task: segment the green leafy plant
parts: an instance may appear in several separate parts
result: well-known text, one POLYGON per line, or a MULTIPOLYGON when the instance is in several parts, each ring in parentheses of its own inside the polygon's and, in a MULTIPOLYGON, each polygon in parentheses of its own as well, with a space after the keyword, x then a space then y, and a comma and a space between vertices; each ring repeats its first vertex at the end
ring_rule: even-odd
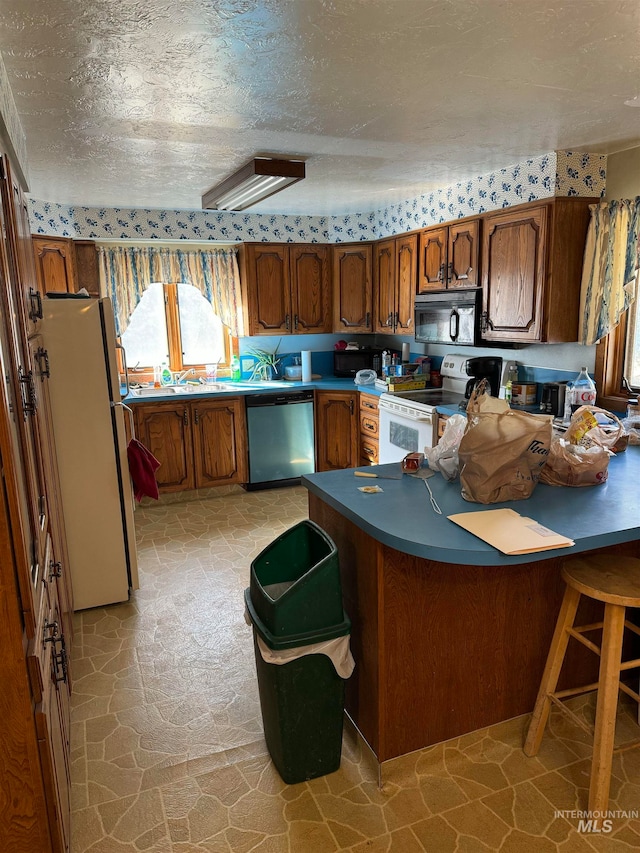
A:
POLYGON ((277 373, 277 366, 281 360, 277 355, 281 341, 281 339, 279 339, 273 352, 269 352, 263 349, 253 348, 249 350, 250 354, 256 359, 250 378, 253 380, 268 380, 273 378, 273 374, 277 373))

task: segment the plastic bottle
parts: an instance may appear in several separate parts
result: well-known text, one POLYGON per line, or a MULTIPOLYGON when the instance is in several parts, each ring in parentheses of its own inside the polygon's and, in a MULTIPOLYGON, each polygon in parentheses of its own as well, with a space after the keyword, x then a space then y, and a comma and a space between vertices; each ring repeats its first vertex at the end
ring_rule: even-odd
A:
POLYGON ((162 384, 162 365, 158 364, 154 366, 154 377, 153 384, 155 388, 160 388, 162 384))
POLYGON ((239 358, 234 354, 231 359, 230 368, 231 375, 231 379, 238 382, 241 378, 241 371, 239 358))
POLYGON ((164 386, 171 385, 173 381, 173 377, 168 365, 166 362, 163 362, 161 372, 161 384, 164 386))
POLYGON ((504 400, 511 403, 513 395, 513 386, 514 382, 517 383, 518 379, 518 370, 517 365, 514 364, 509 367, 507 374, 507 382, 505 388, 505 393, 504 400))
POLYGON ((388 376, 390 373, 391 356, 389 351, 385 350, 382 353, 382 376, 388 376))
POLYGON ((586 367, 582 367, 580 372, 576 379, 574 380, 570 394, 571 398, 571 413, 575 412, 579 407, 585 405, 594 406, 596 402, 596 387, 589 375, 586 367))

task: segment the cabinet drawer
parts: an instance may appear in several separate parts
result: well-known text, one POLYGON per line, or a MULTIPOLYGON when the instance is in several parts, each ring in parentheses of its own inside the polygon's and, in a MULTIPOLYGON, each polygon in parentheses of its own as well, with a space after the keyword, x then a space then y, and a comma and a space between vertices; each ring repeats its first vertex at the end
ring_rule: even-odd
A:
POLYGON ((360 395, 360 411, 367 411, 377 416, 378 412, 379 397, 373 395, 362 393, 360 395))
POLYGON ((374 464, 378 464, 378 442, 366 436, 361 435, 360 448, 360 465, 374 464))
POLYGON ((360 431, 362 435, 371 437, 377 440, 379 433, 379 419, 377 414, 373 416, 369 411, 360 410, 360 431))
POLYGON ((449 416, 439 415, 437 425, 437 436, 439 440, 444 432, 445 426, 449 416))

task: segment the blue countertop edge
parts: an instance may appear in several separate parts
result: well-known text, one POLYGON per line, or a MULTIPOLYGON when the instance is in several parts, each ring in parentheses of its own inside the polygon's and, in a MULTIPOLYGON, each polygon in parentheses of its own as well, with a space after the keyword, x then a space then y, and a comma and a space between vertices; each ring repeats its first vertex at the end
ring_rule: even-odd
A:
MULTIPOLYGON (((354 477, 354 468, 304 475, 301 482, 307 489, 379 542, 401 552, 441 563, 486 566, 515 565, 563 556, 640 539, 640 508, 637 498, 640 475, 640 447, 629 447, 627 451, 610 459, 608 480, 604 484, 580 488, 558 487, 538 484, 528 500, 483 505, 465 501, 461 495, 460 481, 446 482, 438 472, 427 481, 442 512, 438 516, 431 507, 429 494, 423 481, 405 474, 401 480, 364 480, 354 477), (487 510, 501 507, 508 507, 575 541, 572 547, 512 556, 505 555, 452 522, 446 517, 455 513, 487 510), (383 489, 382 493, 367 494, 359 491, 358 487, 375 482, 383 489)), ((398 471, 396 463, 360 469, 371 471, 398 471)))

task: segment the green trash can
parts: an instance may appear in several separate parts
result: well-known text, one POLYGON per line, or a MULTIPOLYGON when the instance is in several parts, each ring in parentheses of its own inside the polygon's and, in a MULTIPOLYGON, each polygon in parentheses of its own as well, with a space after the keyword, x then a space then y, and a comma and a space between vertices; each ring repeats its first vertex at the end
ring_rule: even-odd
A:
POLYGON ((304 654, 301 647, 349 635, 351 622, 343 611, 341 621, 321 630, 292 634, 285 637, 276 637, 265 625, 258 615, 252 601, 251 591, 249 587, 245 592, 245 604, 252 625, 257 676, 265 740, 271 757, 283 781, 288 784, 303 782, 339 770, 341 756, 344 704, 344 681, 336 670, 333 662, 326 654, 304 654), (300 649, 303 655, 283 664, 269 663, 263 659, 258 643, 259 636, 271 650, 300 649))
POLYGON ((343 622, 342 594, 337 549, 330 537, 316 524, 309 520, 303 520, 278 537, 252 561, 250 571, 250 596, 255 612, 268 631, 275 637, 324 631, 328 627, 343 622))

